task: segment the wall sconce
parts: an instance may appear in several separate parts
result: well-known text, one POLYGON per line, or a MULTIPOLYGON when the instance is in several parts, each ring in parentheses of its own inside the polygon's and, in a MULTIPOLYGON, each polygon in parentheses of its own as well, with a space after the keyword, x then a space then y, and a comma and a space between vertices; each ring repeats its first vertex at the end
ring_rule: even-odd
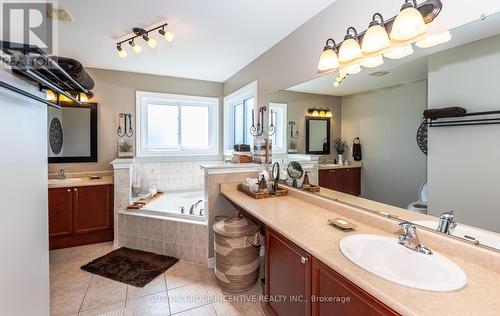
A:
MULTIPOLYGON (((74 101, 63 95, 55 92, 51 90, 47 90, 46 99, 46 100, 50 101, 59 105, 61 101, 62 102, 74 102, 74 101)), ((82 103, 88 103, 93 96, 93 93, 89 91, 87 94, 80 92, 68 91, 69 94, 76 99, 82 103)))
POLYGON ((332 117, 333 115, 332 111, 327 107, 321 108, 315 107, 311 107, 313 108, 309 108, 307 112, 307 116, 318 117, 332 117))
POLYGON ((300 137, 300 133, 298 129, 298 126, 294 133, 294 126, 298 124, 297 123, 296 121, 289 121, 288 124, 290 127, 290 137, 291 139, 295 138, 299 138, 300 137))
POLYGON ((136 27, 133 28, 133 32, 135 35, 120 42, 116 43, 116 47, 118 52, 119 57, 123 58, 127 57, 127 53, 122 46, 122 44, 128 42, 134 52, 138 54, 142 52, 142 47, 137 43, 135 41, 136 38, 142 38, 146 43, 149 47, 154 48, 158 45, 157 41, 149 36, 150 33, 158 29, 158 32, 163 38, 169 42, 172 42, 174 38, 174 34, 164 29, 169 24, 164 22, 164 24, 148 30, 142 28, 136 27))
MULTIPOLYGON (((257 110, 257 123, 255 126, 255 120, 254 111, 252 108, 252 125, 250 128, 250 134, 253 136, 262 136, 264 132, 264 112, 268 109, 266 108, 268 107, 264 106, 263 107, 259 107, 257 110)), ((268 130, 268 135, 271 136, 276 132, 275 125, 275 112, 271 110, 271 121, 268 130)))

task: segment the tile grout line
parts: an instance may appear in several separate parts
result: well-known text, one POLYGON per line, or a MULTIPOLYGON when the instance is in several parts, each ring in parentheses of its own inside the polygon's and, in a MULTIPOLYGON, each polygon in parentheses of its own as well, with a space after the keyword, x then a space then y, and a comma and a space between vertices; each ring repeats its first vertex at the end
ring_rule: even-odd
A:
POLYGON ((92 274, 90 279, 86 290, 83 298, 79 308, 78 313, 82 312, 83 303, 84 303, 87 293, 90 287, 91 282, 93 279, 94 275, 92 274))

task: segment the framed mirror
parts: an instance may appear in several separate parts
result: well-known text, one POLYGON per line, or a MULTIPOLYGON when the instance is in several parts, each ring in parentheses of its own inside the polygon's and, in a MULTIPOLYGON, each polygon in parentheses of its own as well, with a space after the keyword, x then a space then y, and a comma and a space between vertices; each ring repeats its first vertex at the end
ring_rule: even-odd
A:
POLYGON ((330 117, 306 117, 306 154, 321 155, 330 155, 330 117))
POLYGON ((70 102, 61 102, 61 109, 49 108, 48 113, 48 163, 54 163, 97 162, 97 103, 84 103, 80 105, 70 102))

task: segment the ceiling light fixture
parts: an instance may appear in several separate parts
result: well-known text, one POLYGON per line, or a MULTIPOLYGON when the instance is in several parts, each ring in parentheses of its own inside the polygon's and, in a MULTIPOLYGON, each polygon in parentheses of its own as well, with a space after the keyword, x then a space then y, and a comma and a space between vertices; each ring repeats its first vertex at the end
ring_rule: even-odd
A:
POLYGON ((357 30, 353 27, 349 27, 345 36, 343 42, 340 47, 339 54, 339 61, 343 63, 347 63, 363 57, 359 43, 357 30))
POLYGON ((334 40, 332 39, 328 39, 319 60, 318 69, 320 71, 324 71, 334 69, 339 67, 340 65, 336 51, 336 44, 334 40))
POLYGON ((443 5, 441 0, 425 0, 418 6, 416 0, 405 0, 398 15, 387 20, 379 13, 374 13, 367 29, 359 34, 354 27, 349 27, 343 41, 337 45, 333 39, 328 39, 318 62, 318 72, 337 70, 338 74, 334 86, 339 86, 348 75, 356 74, 361 71, 361 67, 374 68, 384 63, 384 57, 395 59, 403 58, 414 53, 413 43, 422 48, 426 48, 447 42, 452 38, 448 31, 439 34, 431 35, 427 34, 427 24, 431 23, 441 12, 443 5))
POLYGON ((138 44, 135 43, 134 40, 130 40, 129 43, 132 48, 134 52, 138 54, 142 52, 142 47, 138 44))
POLYGON ((394 40, 403 41, 408 40, 425 33, 427 29, 425 22, 422 15, 418 9, 417 11, 417 5, 416 0, 405 0, 404 4, 401 8, 401 10, 395 20, 391 31, 390 38, 394 40))
POLYGON ((127 56, 127 52, 124 50, 123 49, 121 46, 122 45, 117 45, 117 48, 119 57, 124 58, 127 56))
POLYGON ((159 31, 159 34, 165 38, 168 42, 172 42, 174 38, 174 34, 172 32, 166 31, 165 30, 163 25, 162 27, 159 31))
POLYGON ((158 26, 148 30, 142 28, 136 27, 133 28, 133 32, 135 35, 131 37, 116 43, 116 46, 118 51, 118 55, 123 58, 127 56, 126 52, 122 46, 123 43, 128 42, 132 48, 135 53, 139 53, 142 52, 142 47, 137 43, 135 41, 136 38, 142 38, 146 43, 149 47, 154 48, 156 47, 158 43, 155 39, 150 37, 149 34, 154 31, 158 30, 159 34, 163 37, 169 42, 172 42, 174 38, 174 34, 171 32, 165 30, 165 27, 168 26, 168 23, 165 23, 158 26))

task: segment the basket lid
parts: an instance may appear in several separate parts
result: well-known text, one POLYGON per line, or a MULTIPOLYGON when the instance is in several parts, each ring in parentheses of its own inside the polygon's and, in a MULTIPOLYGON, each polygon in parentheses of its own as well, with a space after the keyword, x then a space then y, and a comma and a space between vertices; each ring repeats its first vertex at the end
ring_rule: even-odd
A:
POLYGON ((232 217, 223 219, 217 222, 213 226, 213 230, 217 233, 223 236, 230 237, 239 237, 252 235, 259 231, 260 227, 255 223, 251 220, 241 215, 240 216, 240 211, 236 209, 232 217))

